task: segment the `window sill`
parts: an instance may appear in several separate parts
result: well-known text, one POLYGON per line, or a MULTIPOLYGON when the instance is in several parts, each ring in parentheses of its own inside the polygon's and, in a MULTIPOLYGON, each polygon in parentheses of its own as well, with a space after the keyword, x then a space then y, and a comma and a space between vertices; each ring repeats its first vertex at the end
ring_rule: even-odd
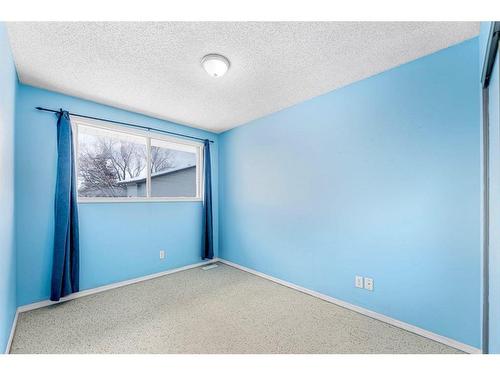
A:
POLYGON ((82 198, 78 199, 77 203, 80 204, 106 203, 154 203, 177 202, 200 202, 204 201, 200 198, 188 197, 174 197, 170 198, 82 198))

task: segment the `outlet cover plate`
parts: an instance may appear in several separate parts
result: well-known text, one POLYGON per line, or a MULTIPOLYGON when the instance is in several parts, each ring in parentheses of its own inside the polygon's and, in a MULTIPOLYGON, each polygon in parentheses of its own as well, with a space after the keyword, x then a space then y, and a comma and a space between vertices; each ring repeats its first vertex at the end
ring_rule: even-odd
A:
POLYGON ((355 276, 355 286, 358 288, 363 288, 363 277, 361 276, 355 276))
POLYGON ((364 280, 364 288, 370 291, 373 291, 374 287, 374 283, 372 278, 365 277, 364 280))

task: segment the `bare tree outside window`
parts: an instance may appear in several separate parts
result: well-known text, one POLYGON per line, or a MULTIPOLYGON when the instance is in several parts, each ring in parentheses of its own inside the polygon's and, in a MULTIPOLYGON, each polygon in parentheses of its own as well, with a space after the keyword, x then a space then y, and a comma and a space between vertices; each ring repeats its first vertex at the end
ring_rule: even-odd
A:
POLYGON ((82 196, 122 196, 122 190, 116 185, 116 181, 118 181, 118 176, 115 170, 111 166, 106 155, 100 152, 91 151, 87 146, 80 150, 79 161, 79 179, 81 183, 79 187, 79 194, 82 196))
MULTIPOLYGON (((78 192, 80 197, 149 197, 147 175, 148 155, 147 138, 120 132, 90 126, 78 125, 78 192)), ((197 193, 197 147, 151 138, 150 155, 150 169, 151 183, 150 192, 152 197, 195 197, 197 193)))
POLYGON ((156 173, 165 170, 170 169, 176 166, 175 160, 174 162, 175 156, 170 149, 166 149, 158 147, 153 146, 151 149, 151 174, 156 173))
POLYGON ((147 157, 147 149, 145 140, 140 137, 126 136, 108 131, 83 127, 79 127, 79 134, 79 195, 86 197, 123 197, 128 195, 125 187, 118 183, 146 175, 147 157))

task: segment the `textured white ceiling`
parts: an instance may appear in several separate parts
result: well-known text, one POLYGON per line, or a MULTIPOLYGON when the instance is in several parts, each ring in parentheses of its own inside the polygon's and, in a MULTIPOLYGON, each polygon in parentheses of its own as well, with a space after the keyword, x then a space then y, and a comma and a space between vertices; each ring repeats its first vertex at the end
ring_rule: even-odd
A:
POLYGON ((21 22, 7 24, 20 82, 168 120, 217 132, 231 128, 356 81, 473 37, 479 33, 479 23, 459 22, 234 22, 169 22, 153 23, 75 22, 21 22), (207 75, 200 65, 201 58, 207 53, 221 53, 231 60, 230 70, 224 77, 216 79, 207 75))

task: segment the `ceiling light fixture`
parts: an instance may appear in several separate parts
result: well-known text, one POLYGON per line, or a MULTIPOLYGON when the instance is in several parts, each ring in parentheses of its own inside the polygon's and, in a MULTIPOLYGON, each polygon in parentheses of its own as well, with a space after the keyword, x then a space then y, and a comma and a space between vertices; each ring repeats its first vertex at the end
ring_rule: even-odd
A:
POLYGON ((217 54, 208 54, 201 59, 201 64, 207 73, 211 76, 217 78, 222 77, 228 70, 230 65, 229 60, 225 57, 221 55, 217 54))

